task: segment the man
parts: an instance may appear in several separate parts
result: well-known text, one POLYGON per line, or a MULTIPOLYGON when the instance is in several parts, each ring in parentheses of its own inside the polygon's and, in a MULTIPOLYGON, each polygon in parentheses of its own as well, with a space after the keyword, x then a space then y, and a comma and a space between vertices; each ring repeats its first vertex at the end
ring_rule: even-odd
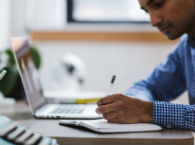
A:
POLYGON ((175 39, 182 36, 175 48, 173 52, 169 55, 165 61, 155 68, 153 72, 146 78, 133 86, 133 87, 129 89, 126 95, 120 94, 115 94, 104 97, 97 102, 98 107, 95 112, 102 114, 104 118, 113 123, 134 123, 145 122, 157 124, 165 128, 189 129, 195 131, 195 0, 139 0, 139 3, 142 9, 146 11, 150 15, 151 25, 157 28, 171 40, 175 39), (190 105, 175 104, 167 102, 177 98, 183 91, 187 90, 189 95, 190 105))

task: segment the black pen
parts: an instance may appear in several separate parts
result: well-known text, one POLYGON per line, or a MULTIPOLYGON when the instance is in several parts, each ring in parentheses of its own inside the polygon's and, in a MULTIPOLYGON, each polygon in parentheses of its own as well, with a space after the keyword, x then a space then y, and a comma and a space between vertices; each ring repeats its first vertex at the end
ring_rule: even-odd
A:
POLYGON ((113 75, 110 82, 110 86, 108 91, 107 94, 108 96, 110 94, 113 87, 113 85, 116 79, 116 77, 117 76, 113 75))

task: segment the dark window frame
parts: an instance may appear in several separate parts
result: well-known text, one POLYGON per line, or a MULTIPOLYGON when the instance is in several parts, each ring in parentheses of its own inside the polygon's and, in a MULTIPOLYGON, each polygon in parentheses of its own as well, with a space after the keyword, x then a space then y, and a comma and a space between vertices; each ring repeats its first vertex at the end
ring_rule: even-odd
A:
POLYGON ((105 23, 111 24, 109 23, 116 24, 126 23, 130 23, 134 24, 132 23, 139 24, 147 24, 150 22, 148 21, 133 21, 129 20, 123 21, 109 21, 111 20, 105 21, 98 21, 100 20, 96 21, 89 21, 81 20, 83 21, 78 20, 80 21, 74 19, 73 17, 74 5, 74 0, 67 0, 67 22, 70 23, 80 23, 87 24, 85 23, 96 24, 107 24, 105 23))

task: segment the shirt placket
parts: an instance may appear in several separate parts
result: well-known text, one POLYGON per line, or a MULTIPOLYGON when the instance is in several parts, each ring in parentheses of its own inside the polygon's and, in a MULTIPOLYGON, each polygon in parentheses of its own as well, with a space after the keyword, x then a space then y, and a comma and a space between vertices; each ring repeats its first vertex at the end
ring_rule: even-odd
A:
POLYGON ((195 48, 191 48, 192 60, 192 73, 193 71, 192 78, 192 84, 191 88, 192 90, 191 91, 193 96, 192 96, 194 100, 195 103, 195 48))

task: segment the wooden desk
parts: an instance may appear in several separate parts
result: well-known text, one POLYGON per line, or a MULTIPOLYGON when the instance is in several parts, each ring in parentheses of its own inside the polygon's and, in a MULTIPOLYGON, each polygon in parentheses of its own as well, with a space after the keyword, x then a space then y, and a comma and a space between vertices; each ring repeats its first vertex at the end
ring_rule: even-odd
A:
POLYGON ((19 124, 35 131, 44 134, 42 135, 53 137, 57 139, 60 144, 67 145, 121 145, 173 145, 193 145, 193 136, 191 131, 168 130, 164 130, 159 132, 154 132, 134 133, 130 133, 108 134, 100 134, 92 132, 87 130, 81 129, 79 129, 75 127, 70 127, 62 126, 58 125, 58 121, 56 120, 35 120, 31 119, 33 120, 27 120, 19 122, 19 124))

